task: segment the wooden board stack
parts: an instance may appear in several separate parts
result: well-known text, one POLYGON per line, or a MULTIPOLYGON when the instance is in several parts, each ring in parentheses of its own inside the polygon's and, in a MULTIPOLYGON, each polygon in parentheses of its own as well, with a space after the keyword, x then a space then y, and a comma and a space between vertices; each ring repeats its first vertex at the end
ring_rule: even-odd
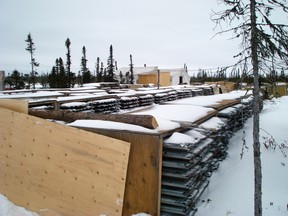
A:
POLYGON ((183 98, 192 97, 192 93, 191 89, 182 89, 180 90, 181 89, 177 90, 177 94, 179 99, 183 98))
POLYGON ((251 106, 252 100, 245 100, 247 101, 219 111, 218 117, 213 117, 202 123, 196 127, 182 132, 176 132, 164 140, 163 145, 162 183, 161 206, 161 215, 167 216, 174 215, 194 215, 197 210, 197 205, 203 192, 204 192, 209 183, 209 178, 218 167, 220 162, 227 156, 227 150, 229 146, 229 139, 235 131, 239 130, 243 125, 245 121, 250 115, 251 106))
POLYGON ((92 101, 90 104, 92 107, 93 110, 94 108, 95 113, 101 113, 106 114, 116 112, 120 111, 119 110, 119 103, 117 99, 111 98, 113 99, 105 99, 92 101))
POLYGON ((145 95, 143 95, 139 96, 139 106, 148 106, 153 104, 154 103, 154 99, 153 95, 149 94, 145 95))

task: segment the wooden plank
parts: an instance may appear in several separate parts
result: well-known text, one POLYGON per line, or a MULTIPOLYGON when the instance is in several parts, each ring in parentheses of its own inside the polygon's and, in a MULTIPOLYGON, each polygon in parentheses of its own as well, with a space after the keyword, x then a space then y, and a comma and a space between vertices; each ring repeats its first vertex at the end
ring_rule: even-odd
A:
POLYGON ((232 106, 240 103, 240 100, 234 99, 236 100, 230 99, 232 100, 224 100, 220 101, 216 104, 208 106, 205 107, 207 107, 215 109, 219 111, 232 106))
POLYGON ((0 135, 0 193, 4 194, 10 200, 16 204, 38 213, 44 211, 57 213, 57 215, 67 215, 71 216, 86 215, 121 215, 122 213, 125 185, 130 146, 130 143, 74 128, 54 123, 35 117, 19 113, 6 109, 0 108, 0 126, 1 130, 0 135))
POLYGON ((126 132, 114 130, 109 131, 90 128, 83 128, 83 129, 101 134, 131 143, 131 144, 126 184, 124 199, 123 216, 130 215, 141 212, 144 212, 154 216, 160 215, 160 210, 161 204, 160 200, 161 196, 161 186, 162 164, 162 158, 163 138, 159 135, 145 134, 134 132, 126 132))
POLYGON ((23 100, 9 99, 0 99, 0 107, 12 110, 18 112, 28 114, 28 101, 23 100))
POLYGON ((29 110, 29 114, 35 116, 46 119, 50 119, 59 120, 67 122, 72 122, 80 119, 101 120, 111 121, 116 122, 120 122, 130 124, 138 125, 147 128, 154 129, 158 127, 158 125, 157 121, 153 116, 149 115, 140 115, 118 114, 103 114, 91 113, 77 112, 67 111, 47 110, 29 110))

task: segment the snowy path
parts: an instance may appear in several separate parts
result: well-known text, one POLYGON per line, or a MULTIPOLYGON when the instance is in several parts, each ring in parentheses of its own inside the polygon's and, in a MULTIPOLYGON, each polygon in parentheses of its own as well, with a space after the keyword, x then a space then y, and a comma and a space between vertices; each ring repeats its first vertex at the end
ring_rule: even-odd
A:
MULTIPOLYGON (((202 196, 198 208, 197 216, 224 216, 228 215, 239 216, 254 215, 253 197, 254 191, 253 186, 254 182, 253 173, 253 159, 252 136, 252 117, 246 123, 244 129, 239 131, 230 139, 230 146, 226 160, 221 163, 219 169, 212 175, 210 184, 202 196), (242 161, 240 158, 242 143, 243 130, 246 132, 246 143, 249 149, 245 151, 242 161)), ((276 150, 266 149, 262 144, 262 163, 263 187, 262 191, 263 195, 263 216, 288 216, 288 158, 283 156, 278 147, 276 150)), ((288 126, 288 97, 283 97, 280 99, 274 100, 270 102, 266 102, 263 110, 260 116, 260 122, 261 128, 272 134, 278 144, 286 141, 286 146, 288 143, 288 136, 287 132, 288 126)), ((265 132, 261 131, 261 136, 268 136, 265 132)), ((288 153, 287 148, 285 153, 288 153)))

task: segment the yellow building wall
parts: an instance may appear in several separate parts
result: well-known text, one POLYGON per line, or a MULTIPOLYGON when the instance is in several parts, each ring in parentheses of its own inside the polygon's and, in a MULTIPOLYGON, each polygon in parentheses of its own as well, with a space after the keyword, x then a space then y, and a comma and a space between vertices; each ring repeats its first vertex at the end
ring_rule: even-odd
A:
MULTIPOLYGON (((154 74, 144 74, 138 75, 138 84, 151 84, 157 85, 158 83, 158 74, 156 73, 152 73, 154 74)), ((168 72, 161 72, 160 75, 160 86, 169 86, 170 84, 170 73, 168 72)))

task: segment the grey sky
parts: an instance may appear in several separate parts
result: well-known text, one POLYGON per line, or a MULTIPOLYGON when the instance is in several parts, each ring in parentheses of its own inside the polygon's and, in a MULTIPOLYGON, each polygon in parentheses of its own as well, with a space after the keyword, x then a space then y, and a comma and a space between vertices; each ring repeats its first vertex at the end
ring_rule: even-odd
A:
POLYGON ((212 68, 220 66, 226 66, 234 63, 233 55, 237 54, 238 42, 229 40, 230 35, 218 36, 211 39, 218 30, 213 30, 214 24, 210 19, 212 10, 219 11, 219 6, 215 0, 100 0, 0 0, 0 70, 11 72, 14 68, 27 74, 30 70, 30 64, 29 53, 25 50, 26 46, 25 40, 30 31, 36 47, 35 58, 41 64, 37 72, 50 72, 56 58, 62 57, 65 62, 66 54, 65 40, 69 37, 71 41, 72 71, 79 72, 82 46, 86 46, 89 70, 94 71, 97 57, 106 65, 109 54, 109 47, 112 43, 114 50, 114 58, 118 63, 118 67, 129 66, 129 55, 132 54, 134 66, 143 66, 176 67, 181 67, 186 63, 190 71, 200 68, 212 68))

